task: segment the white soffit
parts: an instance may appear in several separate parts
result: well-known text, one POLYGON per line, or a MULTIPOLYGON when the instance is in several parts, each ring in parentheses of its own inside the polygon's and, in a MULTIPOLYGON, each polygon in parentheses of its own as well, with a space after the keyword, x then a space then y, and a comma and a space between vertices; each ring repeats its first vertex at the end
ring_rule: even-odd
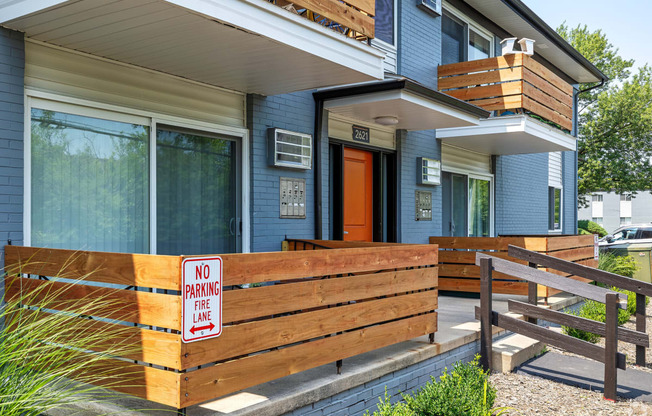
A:
POLYGON ((102 57, 147 68, 238 91, 270 95, 383 78, 383 54, 365 43, 359 42, 263 0, 76 0, 72 1, 36 0, 0 0, 0 25, 24 32, 29 38, 102 57))
POLYGON ((599 82, 601 79, 576 60, 535 27, 529 22, 520 16, 510 7, 501 0, 464 0, 471 6, 487 18, 513 35, 522 38, 529 38, 535 40, 535 54, 540 55, 565 73, 570 77, 575 80, 582 83, 591 82, 599 82))
POLYGON ((398 118, 398 124, 393 127, 397 129, 414 130, 428 130, 453 127, 473 126, 478 124, 479 118, 468 113, 404 90, 392 90, 390 91, 378 92, 331 99, 324 102, 324 108, 336 114, 368 123, 375 123, 374 118, 384 116, 393 116, 398 118))
POLYGON ((543 153, 559 151, 576 151, 576 138, 554 127, 545 124, 525 115, 498 117, 480 120, 479 126, 445 129, 437 130, 437 138, 448 144, 483 153, 497 155, 505 155, 539 153, 543 153))

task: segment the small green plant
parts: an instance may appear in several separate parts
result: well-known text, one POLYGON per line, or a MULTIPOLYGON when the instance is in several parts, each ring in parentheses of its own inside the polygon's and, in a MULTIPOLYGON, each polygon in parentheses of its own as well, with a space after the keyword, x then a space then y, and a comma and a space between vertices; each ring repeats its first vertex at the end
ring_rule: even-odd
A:
POLYGON ((609 234, 603 227, 596 223, 592 221, 588 220, 578 220, 578 229, 581 234, 598 234, 601 238, 609 234), (580 231, 586 231, 583 233, 580 231))
POLYGON ((619 256, 612 253, 601 253, 599 257, 598 269, 623 276, 632 278, 638 267, 634 258, 630 256, 619 256))
POLYGON ((100 310, 118 312, 125 306, 103 297, 66 301, 66 292, 74 285, 68 285, 63 289, 51 288, 48 283, 35 290, 23 292, 17 297, 0 297, 0 374, 0 414, 4 416, 37 416, 54 409, 68 409, 75 403, 103 400, 115 396, 96 385, 100 384, 106 387, 129 386, 131 374, 120 373, 107 364, 113 357, 137 354, 138 348, 129 339, 130 327, 110 324, 89 318, 98 315, 100 310), (38 305, 26 308, 25 304, 38 305), (54 313, 54 309, 65 312, 54 313), (102 351, 95 354, 89 351, 102 351))
MULTIPOLYGON (((478 416, 490 416, 503 414, 510 408, 493 408, 496 392, 489 382, 489 374, 481 369, 479 365, 479 355, 471 363, 456 362, 450 374, 446 368, 438 381, 434 378, 421 389, 412 395, 402 395, 404 402, 398 402, 392 405, 387 391, 378 406, 378 410, 374 412, 372 416, 455 416, 459 415, 478 416)), ((365 416, 370 415, 367 410, 365 416)))

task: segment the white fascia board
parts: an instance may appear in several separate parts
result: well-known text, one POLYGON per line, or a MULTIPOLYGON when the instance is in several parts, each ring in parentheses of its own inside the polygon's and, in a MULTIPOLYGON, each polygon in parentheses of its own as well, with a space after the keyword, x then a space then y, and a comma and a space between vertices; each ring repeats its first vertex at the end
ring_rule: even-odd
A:
POLYGON ((280 7, 263 0, 167 0, 167 2, 197 13, 205 17, 234 26, 251 33, 262 36, 293 47, 339 64, 380 80, 384 78, 383 63, 384 53, 362 42, 352 39, 298 15, 292 13, 280 7))
POLYGON ((487 119, 481 119, 478 126, 442 129, 437 129, 437 138, 443 139, 448 138, 480 136, 515 133, 524 133, 547 141, 554 144, 562 147, 568 151, 574 151, 577 149, 576 142, 576 138, 554 127, 545 124, 525 115, 518 115, 514 116, 494 117, 487 119))
MULTIPOLYGON (((364 94, 327 100, 324 103, 324 109, 334 109, 345 106, 353 106, 362 104, 379 103, 385 101, 400 100, 422 107, 427 111, 431 111, 450 116, 471 124, 478 125, 479 121, 478 117, 472 115, 444 104, 440 104, 427 98, 402 90, 394 90, 364 94)), ((391 116, 396 114, 387 114, 391 116)))
POLYGON ((429 109, 434 112, 447 115, 464 121, 477 126, 480 122, 480 119, 476 116, 467 113, 463 111, 447 105, 438 103, 421 96, 405 91, 401 91, 401 99, 429 109))

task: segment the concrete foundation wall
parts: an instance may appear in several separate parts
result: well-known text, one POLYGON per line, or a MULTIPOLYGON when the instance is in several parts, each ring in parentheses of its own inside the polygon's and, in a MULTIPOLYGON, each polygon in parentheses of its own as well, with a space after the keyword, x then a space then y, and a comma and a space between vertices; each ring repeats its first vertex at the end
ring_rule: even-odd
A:
POLYGON ((333 396, 319 401, 286 414, 286 416, 330 416, 361 415, 368 409, 372 414, 377 408, 379 398, 384 396, 385 388, 391 397, 392 403, 401 400, 401 393, 410 394, 422 387, 434 377, 439 377, 447 366, 451 370, 453 363, 458 361, 467 362, 472 361, 475 355, 479 353, 479 341, 475 341, 413 365, 391 373, 351 389, 344 391, 333 396))
MULTIPOLYGON (((24 77, 25 59, 23 34, 0 27, 0 246, 3 247, 10 238, 13 244, 23 245, 23 205, 24 185, 23 181, 24 163, 24 77)), ((0 249, 0 268, 4 267, 4 251, 0 249)))

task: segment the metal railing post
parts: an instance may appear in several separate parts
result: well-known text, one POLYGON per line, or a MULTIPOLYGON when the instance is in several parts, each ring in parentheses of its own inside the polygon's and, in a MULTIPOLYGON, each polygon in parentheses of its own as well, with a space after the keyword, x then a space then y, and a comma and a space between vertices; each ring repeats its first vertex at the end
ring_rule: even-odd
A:
POLYGON ((604 398, 613 401, 617 400, 617 372, 618 318, 618 295, 614 293, 606 294, 605 306, 606 308, 605 336, 604 385, 604 398))
POLYGON ((481 321, 481 328, 480 339, 481 343, 480 348, 481 359, 480 364, 485 371, 492 371, 492 260, 487 258, 480 259, 481 277, 481 291, 480 295, 481 321))

